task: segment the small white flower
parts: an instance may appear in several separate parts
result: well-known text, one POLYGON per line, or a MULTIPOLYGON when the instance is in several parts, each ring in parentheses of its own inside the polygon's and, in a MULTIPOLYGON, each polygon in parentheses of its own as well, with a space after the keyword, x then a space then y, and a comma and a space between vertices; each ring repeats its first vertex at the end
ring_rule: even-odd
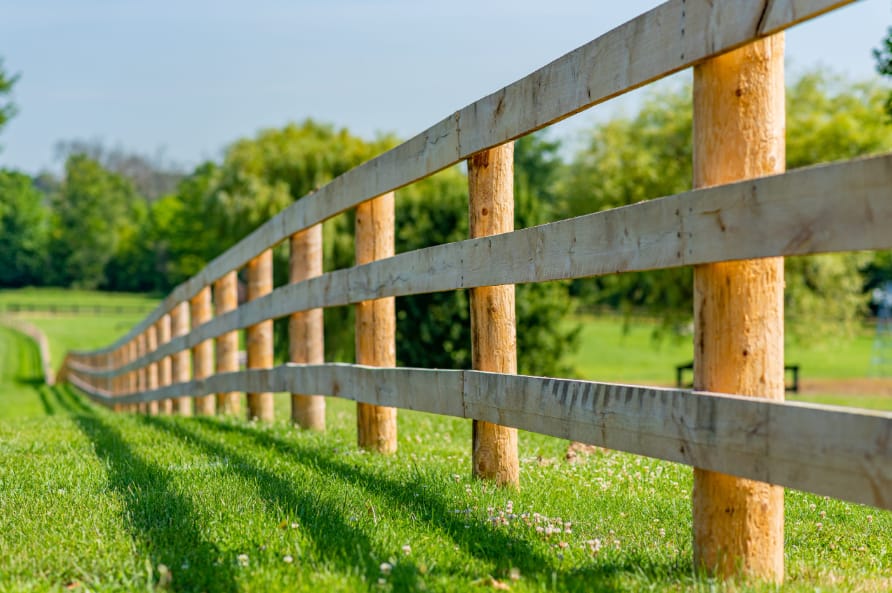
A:
POLYGON ((388 562, 384 562, 380 564, 379 568, 381 573, 385 575, 389 575, 391 573, 393 566, 388 562))
POLYGON ((403 545, 401 549, 402 551, 405 555, 409 555, 411 553, 411 549, 410 545, 406 544, 407 545, 403 545))
POLYGON ((238 564, 243 567, 248 566, 249 562, 249 558, 247 554, 239 554, 237 557, 238 564))
POLYGON ((290 555, 285 555, 283 558, 283 562, 290 564, 293 562, 293 557, 290 555))

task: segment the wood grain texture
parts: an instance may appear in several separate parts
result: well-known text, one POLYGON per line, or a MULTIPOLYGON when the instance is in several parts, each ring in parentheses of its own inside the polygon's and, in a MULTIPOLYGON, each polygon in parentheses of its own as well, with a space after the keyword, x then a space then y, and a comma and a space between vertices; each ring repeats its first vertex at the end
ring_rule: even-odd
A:
MULTIPOLYGON (((158 389, 159 385, 159 363, 153 362, 148 365, 147 370, 147 378, 146 391, 152 391, 158 389)), ((158 331, 157 324, 149 327, 146 332, 146 347, 149 352, 156 350, 158 346, 158 331)), ((147 411, 148 415, 157 415, 159 411, 159 401, 148 402, 147 411)))
MULTIPOLYGON (((469 207, 469 229, 472 239, 514 231, 513 156, 514 143, 507 144, 473 155, 468 161, 469 207)), ((470 313, 473 369, 504 373, 516 373, 517 365, 515 305, 515 290, 513 285, 476 287, 470 290, 470 313)), ((517 429, 481 420, 474 420, 472 428, 472 472, 475 477, 491 480, 500 485, 517 487, 519 483, 519 471, 517 429)))
MULTIPOLYGON (((248 369, 264 369, 273 367, 273 322, 267 319, 248 326, 246 334, 247 364, 248 369)), ((247 297, 249 301, 256 300, 270 293, 273 288, 273 259, 271 250, 267 250, 256 258, 250 261, 247 267, 247 297)), ((266 422, 272 422, 274 418, 273 393, 266 391, 256 392, 251 390, 247 395, 247 415, 249 420, 256 419, 266 422)))
MULTIPOLYGON (((240 371, 120 398, 126 403, 224 391, 271 391, 319 393, 370 404, 483 420, 543 434, 652 457, 892 510, 892 413, 671 389, 469 371, 371 367, 330 363, 322 365, 284 365, 268 370, 240 371)), ((74 370, 70 382, 103 402, 103 392, 94 392, 74 370)))
MULTIPOLYGON (((172 359, 169 355, 158 359, 159 371, 159 388, 172 384, 172 359)), ((169 342, 171 338, 171 324, 170 315, 165 314, 155 323, 157 330, 159 348, 169 342)), ((173 401, 169 399, 158 401, 159 407, 159 413, 169 415, 173 413, 173 401)))
MULTIPOLYGON (((173 308, 170 315, 171 329, 171 340, 189 334, 190 324, 189 317, 190 311, 188 302, 183 302, 173 308)), ((171 358, 172 384, 189 382, 191 376, 191 357, 188 349, 174 353, 171 358)), ((190 396, 184 393, 173 401, 173 412, 179 415, 186 416, 192 416, 192 404, 190 396)))
MULTIPOLYGON (((271 294, 218 317, 187 336, 175 340, 137 364, 146 364, 203 341, 264 320, 320 307, 349 305, 365 300, 483 286, 576 278, 743 259, 830 252, 892 248, 892 238, 887 230, 892 211, 892 154, 801 169, 718 187, 706 188, 495 236, 452 243, 419 250, 277 288, 271 294)), ((132 368, 126 365, 110 374, 125 372, 132 368)))
MULTIPOLYGON (((147 365, 139 368, 136 372, 137 381, 136 382, 136 391, 147 391, 148 379, 148 370, 147 365)), ((147 353, 147 342, 146 333, 144 332, 137 337, 135 344, 135 359, 143 359, 147 353)), ((137 410, 141 413, 148 413, 148 407, 147 403, 140 403, 137 410)))
MULTIPOLYGON (((324 338, 323 309, 317 308, 292 314, 289 319, 289 360, 294 363, 315 364, 324 362, 324 338)), ((289 277, 290 283, 298 283, 323 274, 323 229, 320 223, 304 231, 294 234, 290 240, 289 277)), ((324 396, 308 394, 291 393, 291 418, 293 423, 301 428, 321 431, 325 431, 325 414, 326 406, 324 396)))
MULTIPOLYGON (((392 368, 396 364, 395 339, 396 329, 395 300, 391 297, 356 303, 355 332, 355 351, 357 364, 392 368)), ((394 193, 389 193, 357 206, 355 220, 355 241, 356 263, 362 265, 394 255, 394 193)), ((376 406, 360 402, 357 406, 357 438, 359 447, 383 453, 394 453, 397 449, 397 410, 393 407, 376 406)))
MULTIPOLYGON (((205 340, 192 347, 193 374, 196 379, 206 378, 214 373, 214 343, 210 340, 205 340)), ((212 319, 211 287, 207 286, 190 300, 190 321, 192 330, 212 319)), ((194 403, 195 413, 201 415, 214 415, 216 411, 216 402, 213 394, 195 398, 194 403)))
MULTIPOLYGON (((133 393, 139 391, 139 382, 138 384, 140 366, 135 362, 139 359, 138 346, 138 336, 126 345, 126 351, 127 360, 132 369, 127 375, 127 393, 133 393)), ((139 403, 127 405, 126 410, 130 412, 139 412, 139 403)), ((87 363, 95 367, 94 361, 89 359, 87 363)))
POLYGON ((300 200, 256 229, 189 280, 174 289, 158 307, 126 335, 102 351, 109 351, 131 340, 181 301, 188 301, 202 289, 233 270, 239 269, 259 254, 300 231, 377 196, 393 191, 459 162, 480 151, 497 146, 558 121, 587 108, 712 57, 844 5, 854 0, 774 0, 770 2, 741 2, 737 0, 670 0, 563 56, 506 87, 463 108, 399 146, 351 170, 300 200))
MULTIPOLYGON (((694 268, 694 388, 703 391, 733 393, 779 400, 784 399, 784 258, 760 259, 699 265, 694 268)), ((785 166, 784 39, 782 33, 753 43, 698 65, 694 72, 694 149, 693 170, 695 187, 706 187, 782 172, 785 166)), ((784 580, 784 500, 783 488, 695 467, 693 493, 694 563, 708 572, 727 578, 743 574, 779 583, 784 580)))
MULTIPOLYGON (((239 367, 238 353, 239 347, 239 336, 237 331, 232 331, 215 336, 216 373, 224 373, 238 371, 239 367)), ((225 275, 215 282, 213 300, 214 298, 215 313, 217 317, 234 310, 238 307, 238 279, 236 271, 232 271, 225 275)), ((234 392, 222 392, 216 394, 216 406, 218 413, 236 416, 241 413, 241 393, 234 392)))

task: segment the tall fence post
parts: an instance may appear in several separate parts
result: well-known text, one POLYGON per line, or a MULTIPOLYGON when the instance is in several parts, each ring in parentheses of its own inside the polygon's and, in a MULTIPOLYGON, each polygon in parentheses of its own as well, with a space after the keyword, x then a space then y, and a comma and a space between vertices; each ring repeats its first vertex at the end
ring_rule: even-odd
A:
MULTIPOLYGON (((239 370, 238 350, 239 346, 239 332, 233 331, 217 337, 215 341, 216 367, 216 373, 222 373, 235 372, 239 370)), ((213 299, 215 308, 215 315, 219 316, 238 307, 238 281, 236 271, 231 271, 215 282, 213 299)), ((240 394, 236 392, 222 392, 216 394, 216 405, 218 413, 236 415, 240 413, 240 394)))
MULTIPOLYGON (((356 308, 355 333, 356 359, 357 364, 392 368, 396 364, 395 345, 395 301, 393 297, 389 297, 357 303, 356 308)), ((361 265, 394 255, 394 193, 390 192, 357 206, 355 214, 355 238, 356 264, 361 265)), ((385 453, 395 452, 397 448, 397 412, 396 408, 357 403, 357 423, 358 445, 363 448, 385 453)))
MULTIPOLYGON (((124 383, 123 376, 119 374, 112 378, 112 383, 113 395, 116 397, 121 397, 124 393, 124 383)), ((112 364, 115 369, 119 369, 124 362, 123 351, 123 347, 119 347, 112 352, 112 364)), ((112 405, 112 410, 116 412, 121 412, 123 408, 121 404, 117 403, 112 405)))
MULTIPOLYGON (((474 238, 514 231, 513 161, 514 143, 508 143, 476 154, 468 160, 470 236, 474 238)), ((475 370, 515 374, 517 369, 515 310, 515 285, 503 285, 470 289, 472 364, 475 370)), ((519 482, 519 471, 517 430, 484 421, 473 420, 472 464, 474 476, 494 480, 497 484, 517 486, 519 482)))
MULTIPOLYGON (((247 368, 252 369, 265 369, 273 367, 273 320, 266 320, 247 328, 247 368)), ((248 300, 255 300, 270 293, 273 288, 273 261, 272 250, 268 249, 249 262, 247 267, 248 275, 248 300)), ((265 422, 272 422, 274 417, 273 400, 273 394, 269 392, 247 393, 248 413, 248 419, 256 418, 265 422)))
MULTIPOLYGON (((159 388, 169 386, 172 382, 172 356, 165 356, 160 360, 158 369, 159 373, 158 380, 158 384, 159 388)), ((156 323, 159 347, 170 341, 171 333, 171 318, 170 314, 164 314, 156 323)), ((158 401, 159 413, 169 415, 173 413, 173 402, 170 398, 158 401)))
MULTIPOLYGON (((137 392, 143 392, 146 390, 148 381, 147 376, 148 370, 146 366, 141 366, 137 372, 137 392)), ((146 332, 142 332, 137 336, 136 343, 136 354, 137 358, 141 358, 146 354, 147 348, 146 332)), ((137 405, 138 412, 147 413, 148 411, 148 407, 147 403, 143 402, 137 405)))
MULTIPOLYGON (((189 381, 191 374, 191 357, 188 348, 172 354, 172 382, 175 384, 189 381)), ((171 339, 189 334, 189 303, 184 301, 176 305, 171 312, 171 339)), ((178 414, 184 416, 192 415, 191 397, 183 396, 174 399, 174 411, 178 414)))
MULTIPOLYGON (((132 370, 127 373, 128 383, 127 394, 135 394, 138 390, 138 383, 139 375, 138 370, 132 370)), ((134 362, 138 357, 138 346, 137 341, 135 338, 127 344, 127 356, 126 360, 128 364, 134 362)), ((140 411, 138 404, 132 403, 127 405, 126 409, 131 413, 140 411)))
MULTIPOLYGON (((193 378, 198 379, 203 379, 211 376, 214 371, 213 354, 214 344, 210 339, 201 342, 192 348, 193 366, 193 378)), ((202 289, 190 300, 191 326, 192 330, 211 320, 211 289, 208 285, 202 289)), ((215 395, 207 395, 195 398, 195 413, 202 415, 215 415, 215 395)))
MULTIPOLYGON (((290 362, 314 364, 324 362, 324 345, 323 312, 322 308, 318 308, 293 314, 289 317, 289 358, 290 362)), ((322 224, 317 224, 301 232, 292 235, 290 241, 290 257, 289 280, 292 284, 323 274, 323 245, 322 224)), ((324 431, 326 403, 323 396, 291 393, 291 417, 293 422, 302 428, 324 431)))
MULTIPOLYGON (((694 187, 706 187, 783 171, 785 167, 784 40, 782 32, 707 61, 694 68, 694 187)), ((778 400, 784 399, 783 322, 783 257, 696 266, 694 273, 695 362, 694 389, 748 395, 778 400)), ((744 573, 779 583, 783 578, 783 488, 700 469, 694 469, 693 509, 695 566, 724 577, 744 573)))
MULTIPOLYGON (((159 362, 153 362, 148 365, 147 370, 147 381, 146 390, 150 391, 158 388, 159 384, 159 362)), ((146 344, 147 352, 154 352, 158 347, 158 338, 157 325, 153 324, 146 329, 146 344)), ((156 399, 147 403, 147 410, 149 415, 157 415, 159 410, 159 403, 156 399)))

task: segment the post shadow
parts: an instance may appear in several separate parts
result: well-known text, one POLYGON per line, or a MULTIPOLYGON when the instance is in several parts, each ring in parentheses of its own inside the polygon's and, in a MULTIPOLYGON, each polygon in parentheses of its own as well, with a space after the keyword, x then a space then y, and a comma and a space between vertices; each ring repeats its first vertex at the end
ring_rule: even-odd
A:
POLYGON ((171 486, 167 472, 138 456, 127 443, 119 431, 102 420, 97 413, 78 402, 79 406, 56 389, 57 401, 71 413, 73 419, 80 429, 93 443, 96 454, 106 464, 109 486, 124 503, 124 519, 139 548, 151 558, 152 567, 165 563, 174 575, 170 587, 178 591, 205 591, 211 593, 232 593, 236 591, 234 567, 236 563, 235 553, 222 551, 196 528, 198 516, 190 500, 171 486), (189 563, 189 569, 180 568, 185 561, 189 563))
MULTIPOLYGON (((330 562, 348 574, 360 567, 368 582, 375 582, 380 575, 380 567, 378 558, 387 557, 388 552, 377 548, 362 529, 348 522, 339 506, 328 502, 308 490, 301 490, 298 484, 260 466, 236 448, 213 442, 199 433, 185 428, 182 423, 170 418, 146 416, 141 416, 137 418, 141 423, 154 427, 199 449, 209 456, 229 460, 228 467, 256 488, 258 496, 265 502, 270 512, 274 513, 280 509, 289 509, 306 528, 303 532, 312 538, 322 560, 330 562)), ((390 582, 395 591, 415 590, 419 571, 413 562, 402 560, 394 566, 390 578, 390 582)), ((188 419, 194 423, 198 417, 188 419)))
MULTIPOLYGON (((286 441, 248 426, 220 422, 210 418, 196 418, 192 420, 214 430, 238 434, 251 440, 268 451, 275 450, 286 454, 289 460, 327 473, 370 492, 388 498, 394 506, 413 513, 419 521, 426 523, 430 529, 448 537, 469 555, 496 565, 496 572, 517 568, 525 575, 538 576, 540 580, 549 580, 553 572, 561 570, 560 561, 556 557, 543 555, 524 540, 484 523, 470 521, 455 513, 452 503, 424 488, 425 477, 419 473, 411 482, 403 483, 332 458, 330 454, 317 449, 286 441)), ((616 579, 621 573, 648 571, 641 564, 626 562, 580 566, 566 572, 563 590, 598 591, 609 592, 617 590, 616 579)), ((654 568, 662 574, 675 571, 669 566, 654 568)), ((691 574, 687 571, 678 571, 679 576, 691 574)), ((189 432, 189 440, 195 438, 194 433, 189 432)))

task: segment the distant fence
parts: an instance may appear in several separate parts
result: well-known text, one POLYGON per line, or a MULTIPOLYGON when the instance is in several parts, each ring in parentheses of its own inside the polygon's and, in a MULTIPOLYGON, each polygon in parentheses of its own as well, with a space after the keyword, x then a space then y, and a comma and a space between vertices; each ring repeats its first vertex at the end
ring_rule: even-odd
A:
POLYGON ((103 315, 107 314, 130 315, 146 313, 154 309, 150 306, 132 305, 110 305, 66 303, 9 303, 0 303, 0 312, 5 312, 10 314, 25 313, 40 313, 74 315, 103 315))
POLYGON ((54 386, 56 374, 52 367, 49 342, 45 334, 38 328, 32 324, 21 320, 5 317, 0 317, 0 325, 6 326, 27 336, 35 342, 38 348, 41 364, 41 368, 43 380, 49 385, 54 386))
POLYGON ((125 336, 103 350, 69 353, 60 375, 101 403, 126 410, 207 414, 238 411, 245 391, 249 417, 272 420, 272 391, 292 392, 292 419, 302 427, 324 428, 324 395, 357 400, 359 445, 384 452, 396 449, 396 407, 473 419, 472 468, 476 475, 508 484, 517 483, 517 428, 694 466, 694 551, 697 565, 726 575, 743 571, 777 581, 783 574, 783 490, 777 484, 892 510, 892 415, 783 401, 783 256, 892 247, 892 155, 784 172, 783 29, 846 3, 831 0, 752 2, 733 0, 671 0, 452 115, 411 140, 341 176, 279 213, 178 288, 125 336), (673 72, 694 66, 694 191, 517 231, 513 231, 512 140, 673 72), (694 265, 694 391, 517 375, 513 284, 694 265), (473 370, 394 368, 394 297, 470 288, 473 370), (393 255, 393 191, 462 161, 468 161, 471 239, 393 255), (322 357, 322 308, 349 305, 357 310, 357 365, 325 363, 322 357), (322 221, 356 207, 356 267, 322 273, 322 221), (272 319, 289 317, 290 363, 273 367, 272 319), (291 249, 290 284, 273 287, 271 248, 288 239, 291 249), (248 302, 237 305, 235 273, 246 266, 248 302), (236 356, 239 330, 246 330, 247 370, 240 370, 236 356))

